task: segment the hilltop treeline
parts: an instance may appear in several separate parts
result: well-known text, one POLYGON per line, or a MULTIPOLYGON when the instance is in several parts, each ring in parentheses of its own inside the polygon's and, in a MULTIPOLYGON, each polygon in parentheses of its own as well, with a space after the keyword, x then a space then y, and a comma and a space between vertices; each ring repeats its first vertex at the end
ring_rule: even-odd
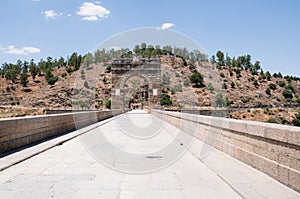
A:
POLYGON ((19 78, 22 85, 26 88, 28 81, 27 79, 29 74, 31 75, 34 80, 36 76, 45 76, 45 78, 49 84, 54 84, 58 79, 58 77, 52 75, 52 71, 54 68, 65 67, 68 73, 71 73, 78 70, 81 66, 85 66, 89 65, 93 63, 103 62, 107 62, 114 58, 120 57, 125 58, 131 58, 134 56, 145 58, 157 57, 162 55, 166 55, 177 56, 181 57, 185 60, 189 60, 191 64, 194 63, 208 60, 207 55, 201 53, 200 51, 196 50, 190 52, 185 48, 178 48, 170 46, 164 46, 164 47, 148 45, 145 42, 140 45, 136 45, 133 50, 126 48, 118 50, 112 49, 109 50, 101 49, 98 50, 93 53, 88 53, 85 55, 81 55, 75 52, 70 56, 66 58, 61 57, 57 59, 50 57, 48 57, 37 62, 32 59, 29 61, 24 61, 18 60, 17 63, 3 63, 0 69, 0 76, 5 78, 13 83, 19 78))
POLYGON ((226 55, 226 58, 223 52, 219 50, 216 54, 217 55, 212 55, 211 60, 209 61, 217 66, 218 69, 227 68, 228 68, 230 73, 233 70, 239 74, 241 69, 242 70, 251 71, 252 75, 256 75, 260 74, 263 79, 267 79, 269 80, 272 76, 276 78, 283 78, 287 80, 288 81, 294 80, 296 81, 300 81, 299 77, 287 75, 283 77, 283 75, 279 72, 272 75, 271 75, 270 71, 264 72, 261 66, 260 61, 256 61, 252 64, 251 55, 247 55, 239 56, 237 58, 226 55))
MULTIPOLYGON (((0 76, 5 78, 13 83, 19 78, 22 85, 26 88, 28 81, 28 75, 31 75, 34 80, 36 76, 45 76, 45 78, 49 84, 53 84, 59 79, 51 73, 54 68, 65 67, 67 72, 71 73, 78 70, 82 66, 86 66, 94 63, 103 62, 107 62, 114 58, 122 57, 123 58, 130 58, 134 57, 147 58, 156 57, 164 55, 176 56, 182 58, 185 66, 189 65, 191 68, 195 68, 195 63, 208 62, 209 56, 197 50, 190 51, 184 48, 173 47, 169 45, 161 47, 158 45, 154 46, 143 43, 135 46, 131 51, 129 48, 125 48, 117 50, 113 49, 108 50, 102 49, 97 50, 93 53, 88 53, 84 55, 81 55, 75 52, 66 58, 61 57, 57 59, 50 57, 48 57, 37 62, 32 59, 29 61, 24 61, 18 60, 17 63, 3 63, 0 69, 0 76)), ((238 75, 242 69, 251 71, 253 75, 259 73, 264 78, 270 78, 271 74, 268 72, 264 73, 259 61, 252 63, 250 55, 240 56, 236 58, 227 56, 225 57, 223 51, 219 51, 211 57, 210 61, 217 66, 218 70, 228 66, 229 71, 234 70, 238 75)), ((300 80, 300 78, 286 75, 284 78, 288 80, 300 80)), ((282 77, 282 73, 274 73, 273 77, 282 77)))

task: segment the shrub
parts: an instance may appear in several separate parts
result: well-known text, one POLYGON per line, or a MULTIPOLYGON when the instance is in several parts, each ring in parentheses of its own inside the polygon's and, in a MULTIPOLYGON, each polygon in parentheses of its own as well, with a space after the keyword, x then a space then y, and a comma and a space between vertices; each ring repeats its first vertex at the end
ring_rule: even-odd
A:
POLYGON ((285 98, 288 99, 292 99, 293 97, 293 93, 291 89, 284 88, 286 89, 283 90, 283 93, 282 93, 285 98))
POLYGON ((214 91, 214 88, 212 84, 210 83, 209 82, 208 87, 209 91, 212 92, 214 91))
POLYGON ((220 77, 225 78, 225 76, 223 72, 221 72, 220 75, 220 77))
POLYGON ((231 82, 231 88, 235 88, 235 83, 233 82, 231 82))
POLYGON ((184 85, 185 87, 189 87, 190 85, 190 84, 189 80, 185 79, 184 81, 184 85))
POLYGON ((67 76, 67 73, 63 72, 65 73, 61 73, 63 74, 61 75, 63 78, 67 76))
POLYGON ((223 83, 222 86, 223 89, 227 89, 227 87, 226 83, 223 83))
POLYGON ((300 104, 300 98, 299 96, 296 100, 297 103, 300 104))
POLYGON ((287 120, 285 118, 281 117, 280 120, 281 118, 281 123, 284 124, 288 123, 287 122, 287 120))
POLYGON ((204 80, 203 75, 198 72, 195 73, 190 77, 190 81, 195 84, 196 87, 200 87, 198 86, 202 87, 204 86, 203 82, 204 80))
POLYGON ((280 87, 284 87, 286 84, 287 83, 283 80, 282 80, 278 82, 278 84, 280 87))
POLYGON ((262 77, 260 75, 258 79, 260 82, 262 79, 262 77))
POLYGON ((106 67, 106 71, 109 73, 110 73, 112 68, 111 69, 111 65, 109 65, 106 67))
POLYGON ((285 86, 286 89, 290 89, 294 94, 295 90, 294 92, 294 86, 291 84, 289 84, 285 86))
POLYGON ((270 123, 277 123, 274 118, 270 118, 265 122, 270 123))
POLYGON ((248 103, 249 102, 249 98, 242 97, 241 101, 244 103, 248 103))
MULTIPOLYGON (((218 94, 216 98, 216 103, 215 101, 216 105, 216 106, 220 107, 224 107, 228 105, 227 101, 224 99, 222 94, 218 94)), ((228 100, 229 104, 230 104, 230 103, 228 100)))
POLYGON ((285 79, 289 82, 291 82, 292 79, 291 76, 287 75, 288 76, 284 76, 284 80, 285 79))
POLYGON ((82 109, 86 107, 88 105, 83 101, 79 101, 78 104, 82 109))
POLYGON ((9 86, 7 86, 6 89, 7 92, 11 92, 9 91, 11 90, 9 86))
POLYGON ((161 97, 161 105, 172 105, 172 102, 169 95, 164 93, 163 93, 161 97))
POLYGON ((269 82, 271 80, 271 76, 270 72, 267 71, 265 74, 266 77, 269 82))
POLYGON ((111 109, 111 100, 109 99, 105 101, 105 104, 106 108, 111 109))
POLYGON ((89 86, 87 81, 84 82, 84 87, 88 89, 89 89, 89 86))
POLYGON ((296 126, 300 127, 300 119, 295 119, 297 118, 293 119, 292 123, 293 123, 294 126, 296 126))
POLYGON ((253 83, 254 86, 257 87, 258 87, 258 81, 255 79, 253 83))
POLYGON ((182 85, 180 84, 175 85, 172 89, 171 87, 171 90, 172 94, 176 93, 177 92, 182 92, 182 85), (173 93, 173 92, 174 92, 175 93, 173 93))
POLYGON ((299 126, 300 128, 300 109, 297 114, 296 113, 295 117, 292 122, 294 126, 299 126))
POLYGON ((48 78, 47 81, 48 84, 53 85, 58 81, 58 77, 56 76, 55 76, 48 78))
POLYGON ((68 73, 72 73, 73 71, 73 69, 71 67, 67 67, 67 71, 68 73))
POLYGON ((271 91, 270 88, 267 88, 265 92, 266 92, 266 94, 270 96, 271 95, 271 91))
POLYGON ((276 90, 276 85, 272 83, 270 83, 268 87, 272 90, 276 90))

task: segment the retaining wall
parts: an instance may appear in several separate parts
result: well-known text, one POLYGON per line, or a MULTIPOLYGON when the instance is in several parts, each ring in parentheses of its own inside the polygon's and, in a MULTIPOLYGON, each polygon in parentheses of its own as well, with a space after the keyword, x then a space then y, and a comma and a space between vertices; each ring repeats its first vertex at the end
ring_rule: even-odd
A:
POLYGON ((40 141, 45 139, 64 134, 64 133, 73 131, 80 128, 90 125, 97 122, 111 117, 122 113, 120 110, 108 110, 106 111, 99 111, 83 112, 73 113, 59 114, 49 115, 35 116, 15 118, 8 118, 0 119, 0 154, 40 141))
POLYGON ((204 142, 257 169, 299 192, 300 190, 300 128, 296 127, 265 123, 260 122, 244 121, 217 117, 196 115, 174 112, 167 112, 156 110, 151 110, 152 114, 157 116, 187 133, 204 142))

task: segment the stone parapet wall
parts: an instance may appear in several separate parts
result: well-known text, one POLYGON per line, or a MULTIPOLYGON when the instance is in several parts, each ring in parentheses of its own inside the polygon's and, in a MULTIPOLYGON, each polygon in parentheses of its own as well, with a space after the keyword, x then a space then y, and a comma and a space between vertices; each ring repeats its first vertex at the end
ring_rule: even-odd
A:
POLYGON ((122 113, 120 110, 108 110, 106 111, 97 111, 85 112, 71 113, 59 114, 36 116, 25 117, 15 118, 8 118, 0 119, 0 154, 31 144, 41 141, 45 139, 64 134, 89 125, 122 113))
POLYGON ((151 110, 151 113, 182 130, 187 133, 204 142, 255 168, 263 172, 282 183, 299 192, 300 190, 300 128, 296 127, 249 121, 244 121, 217 117, 197 115, 182 113, 155 110, 151 110))

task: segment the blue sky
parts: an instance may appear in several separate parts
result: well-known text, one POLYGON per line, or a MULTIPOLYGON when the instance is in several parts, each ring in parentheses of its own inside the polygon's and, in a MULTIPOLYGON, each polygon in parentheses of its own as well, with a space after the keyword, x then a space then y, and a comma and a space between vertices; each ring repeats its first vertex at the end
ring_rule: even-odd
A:
POLYGON ((166 28, 186 34, 198 42, 210 55, 214 54, 219 50, 226 52, 231 56, 250 54, 253 60, 260 60, 264 69, 269 71, 300 76, 300 64, 299 60, 300 48, 300 22, 300 1, 294 0, 281 1, 261 0, 212 0, 208 1, 194 0, 184 1, 154 0, 150 1, 136 0, 119 1, 115 0, 90 1, 74 0, 11 0, 7 1, 1 1, 0 6, 1 29, 0 36, 0 63, 6 62, 16 62, 17 59, 26 60, 33 58, 37 61, 48 56, 56 57, 69 55, 74 51, 83 54, 93 50, 97 45, 113 35, 130 29, 146 27, 160 27, 166 23, 170 23, 166 28))

